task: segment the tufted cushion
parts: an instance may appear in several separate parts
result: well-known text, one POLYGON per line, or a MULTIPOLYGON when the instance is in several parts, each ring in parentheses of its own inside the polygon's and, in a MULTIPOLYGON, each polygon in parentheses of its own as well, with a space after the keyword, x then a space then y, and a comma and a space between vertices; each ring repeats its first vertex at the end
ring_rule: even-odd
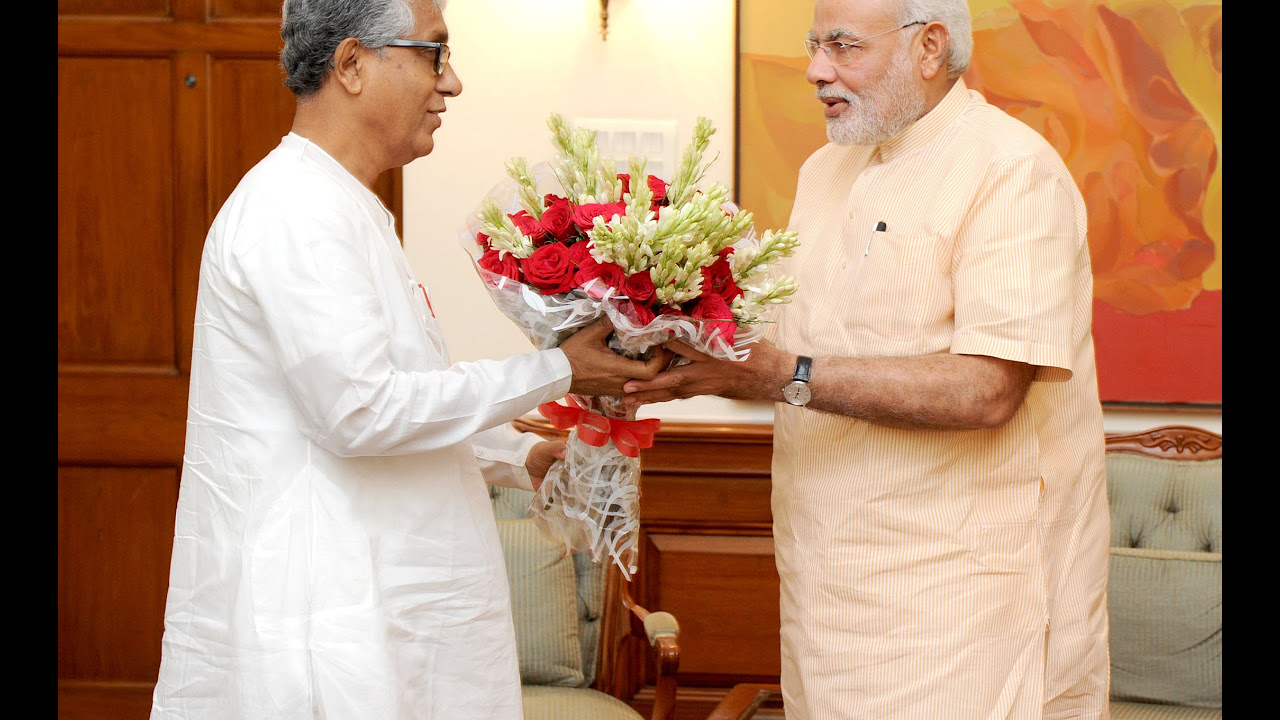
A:
POLYGON ((511 591, 511 598, 522 684, 581 686, 585 680, 582 652, 579 641, 577 576, 573 556, 563 554, 561 545, 548 539, 530 518, 497 520, 511 591))
POLYGON ((1126 452, 1109 452, 1106 456, 1112 524, 1108 596, 1110 631, 1112 697, 1117 701, 1112 717, 1133 719, 1214 717, 1186 708, 1187 714, 1170 714, 1177 705, 1220 709, 1222 696, 1221 615, 1222 579, 1221 459, 1195 461, 1152 457, 1126 452), (1156 715, 1141 714, 1147 707, 1156 715))
POLYGON ((1222 553, 1222 460, 1183 461, 1150 457, 1126 452, 1109 452, 1106 457, 1109 501, 1111 506, 1111 547, 1120 547, 1222 553))
POLYGON ((579 689, 527 685, 521 688, 525 720, 642 720, 642 716, 625 702, 604 693, 588 688, 579 689))

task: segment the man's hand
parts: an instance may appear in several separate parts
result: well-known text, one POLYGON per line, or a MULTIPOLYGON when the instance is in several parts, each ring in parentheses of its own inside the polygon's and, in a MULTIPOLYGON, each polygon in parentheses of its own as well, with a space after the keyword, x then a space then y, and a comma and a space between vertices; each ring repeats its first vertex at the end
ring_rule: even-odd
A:
POLYGON ((781 401, 781 390, 793 373, 796 356, 780 350, 767 341, 761 340, 751 345, 748 358, 740 361, 722 360, 703 353, 680 341, 673 341, 665 344, 670 350, 691 361, 662 372, 650 380, 631 380, 624 385, 624 403, 629 407, 702 395, 715 395, 724 398, 781 401))
POLYGON ((538 490, 551 466, 555 461, 565 459, 567 444, 562 441, 542 441, 532 446, 526 458, 525 467, 532 481, 534 490, 538 490))
POLYGON ((651 380, 668 364, 672 357, 671 352, 661 347, 655 348, 650 360, 642 361, 629 359, 615 352, 607 346, 607 340, 614 328, 607 316, 583 328, 564 341, 560 346, 568 358, 572 369, 570 393, 587 396, 622 396, 624 382, 633 379, 651 380))

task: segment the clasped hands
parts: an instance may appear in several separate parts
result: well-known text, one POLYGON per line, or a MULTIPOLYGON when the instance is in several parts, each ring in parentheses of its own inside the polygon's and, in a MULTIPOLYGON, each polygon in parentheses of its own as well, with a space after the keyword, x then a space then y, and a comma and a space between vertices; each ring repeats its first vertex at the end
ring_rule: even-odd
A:
POLYGON ((780 400, 782 387, 791 376, 797 356, 780 350, 766 340, 760 340, 750 346, 748 357, 743 360, 722 360, 706 354, 681 341, 673 340, 654 348, 650 358, 642 361, 625 358, 608 347, 606 342, 614 327, 607 317, 603 317, 565 340, 560 346, 568 358, 573 371, 570 394, 622 397, 625 406, 632 408, 647 404, 704 395, 747 400, 780 400))

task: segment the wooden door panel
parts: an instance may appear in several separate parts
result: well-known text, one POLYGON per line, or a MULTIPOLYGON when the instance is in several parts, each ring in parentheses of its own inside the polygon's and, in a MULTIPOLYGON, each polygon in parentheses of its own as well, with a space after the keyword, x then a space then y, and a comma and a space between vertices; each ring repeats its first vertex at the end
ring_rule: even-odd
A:
POLYGON ((293 95, 284 85, 282 71, 275 59, 214 58, 211 63, 210 104, 211 218, 221 206, 244 174, 271 151, 290 130, 295 106, 293 95))
POLYGON ((165 17, 171 14, 171 0, 58 0, 58 15, 65 16, 165 17))
POLYGON ((680 622, 680 685, 730 685, 749 680, 775 681, 780 672, 778 585, 772 536, 667 533, 651 532, 644 535, 644 583, 650 597, 645 606, 672 613, 680 622))
POLYGON ((178 479, 175 469, 63 467, 58 470, 58 597, 59 677, 154 682, 159 666, 163 616, 173 536, 178 479))
POLYGON ((154 368, 175 368, 173 293, 173 110, 170 62, 165 58, 146 59, 76 57, 59 59, 58 174, 59 227, 58 232, 58 363, 138 364, 154 368))
POLYGON ((185 375, 89 372, 74 373, 63 370, 58 379, 58 449, 60 465, 176 466, 181 463, 185 438, 186 408, 188 381, 185 375))
POLYGON ((279 22, 282 0, 212 0, 210 14, 213 18, 241 18, 268 19, 275 22, 279 22))

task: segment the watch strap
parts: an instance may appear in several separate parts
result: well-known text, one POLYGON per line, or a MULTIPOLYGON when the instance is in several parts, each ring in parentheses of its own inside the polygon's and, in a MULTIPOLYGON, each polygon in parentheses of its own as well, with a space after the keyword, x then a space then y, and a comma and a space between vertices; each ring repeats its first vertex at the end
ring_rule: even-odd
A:
POLYGON ((812 358, 807 356, 799 355, 797 361, 795 371, 793 377, 793 381, 804 382, 806 383, 810 381, 812 362, 812 358))

